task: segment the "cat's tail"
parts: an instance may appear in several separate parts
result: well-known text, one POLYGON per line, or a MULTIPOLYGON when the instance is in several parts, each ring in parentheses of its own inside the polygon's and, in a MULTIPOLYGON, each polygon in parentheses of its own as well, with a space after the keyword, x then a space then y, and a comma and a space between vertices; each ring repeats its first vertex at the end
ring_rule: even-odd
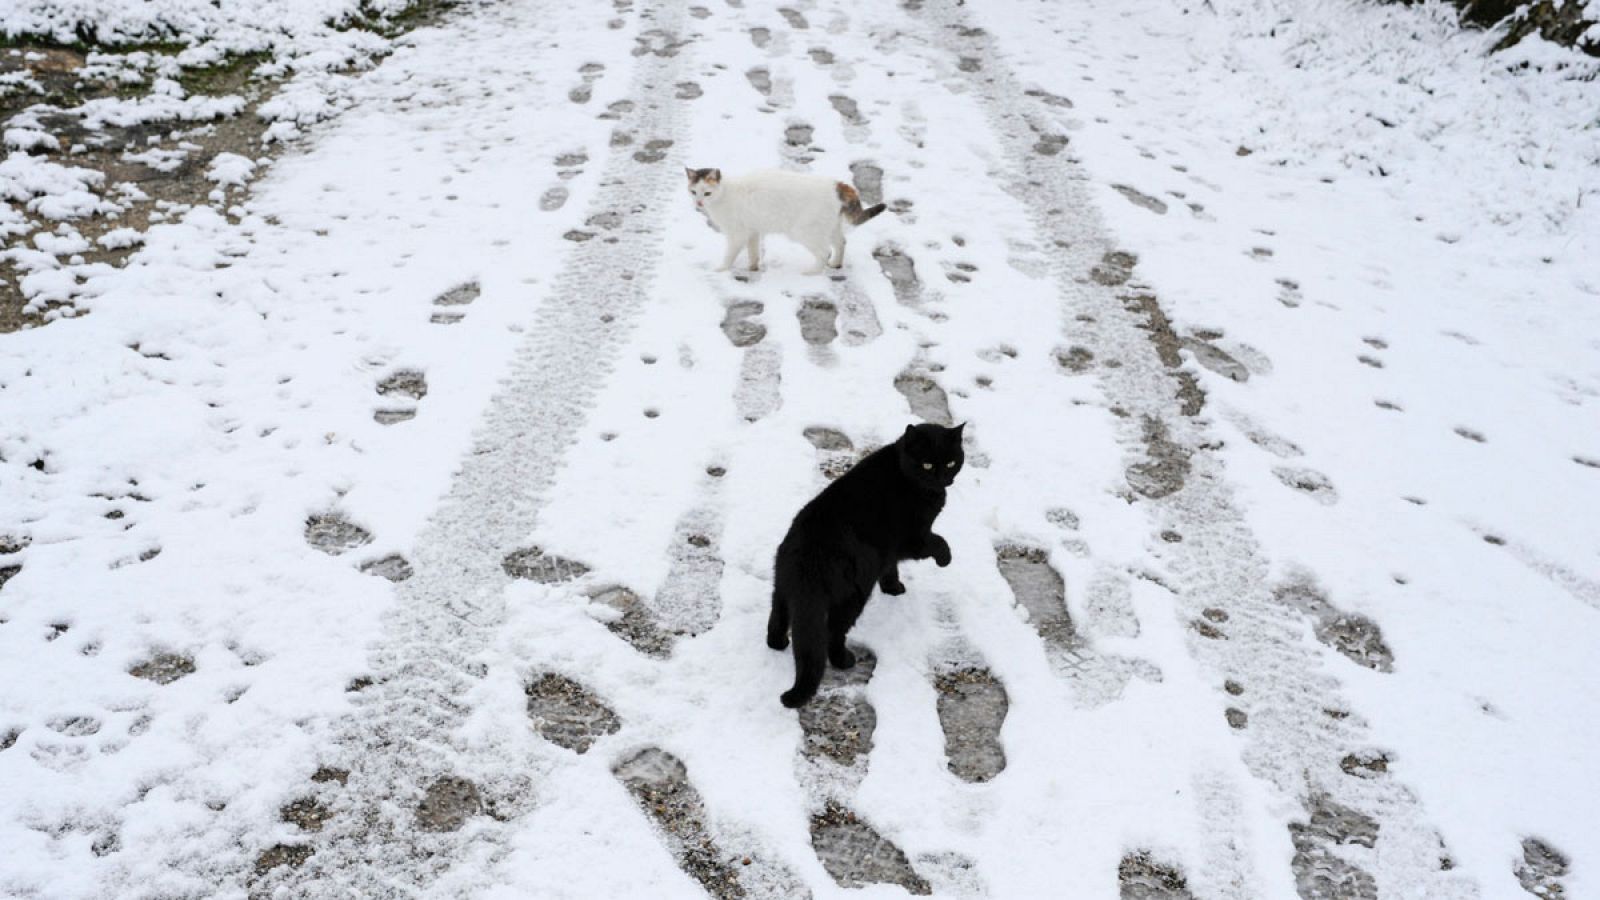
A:
POLYGON ((824 604, 813 601, 786 604, 795 663, 795 681, 793 687, 781 695, 780 700, 785 707, 797 708, 808 702, 815 694, 824 676, 827 663, 827 648, 829 637, 824 604))
POLYGON ((868 208, 862 208, 859 194, 853 186, 839 181, 836 185, 836 192, 841 204, 840 215, 854 225, 861 225, 885 211, 885 204, 880 203, 868 208))

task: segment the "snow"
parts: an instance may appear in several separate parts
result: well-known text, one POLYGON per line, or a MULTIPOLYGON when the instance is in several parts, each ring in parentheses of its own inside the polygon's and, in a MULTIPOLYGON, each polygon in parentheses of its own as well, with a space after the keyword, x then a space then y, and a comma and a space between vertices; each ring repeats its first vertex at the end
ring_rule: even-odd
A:
POLYGON ((249 179, 256 166, 254 161, 237 154, 225 152, 214 157, 206 175, 208 179, 223 185, 243 186, 249 179))
MULTIPOLYGON (((1597 674, 1588 636, 1600 611, 1600 306, 1600 168, 1587 59, 1534 41, 1485 59, 1487 36, 1454 31, 1439 8, 1249 0, 872 5, 817 0, 782 15, 750 4, 694 12, 643 1, 634 10, 485 3, 411 35, 371 72, 333 75, 309 64, 258 111, 298 147, 271 165, 224 153, 209 166, 215 202, 100 237, 103 249, 137 248, 126 266, 59 267, 53 255, 90 249, 69 223, 4 251, 31 297, 78 288, 83 316, 0 338, 0 574, 0 678, 0 788, 0 894, 27 896, 368 896, 414 884, 423 896, 695 896, 701 889, 612 767, 646 746, 679 758, 706 811, 705 829, 754 896, 899 896, 901 887, 841 888, 811 845, 810 817, 841 802, 900 849, 938 896, 1119 896, 1118 864, 1138 850, 1182 872, 1194 897, 1295 897, 1293 824, 1330 799, 1380 824, 1376 851, 1349 842, 1324 851, 1372 873, 1385 896, 1515 897, 1522 839, 1537 836, 1571 858, 1567 896, 1593 894, 1597 674), (807 753, 803 724, 776 702, 793 664, 762 644, 772 553, 795 510, 826 482, 805 428, 836 428, 860 451, 893 439, 912 418, 895 380, 908 371, 937 382, 972 443, 939 526, 956 562, 905 565, 906 596, 873 598, 852 636, 878 659, 856 694, 876 712, 870 752, 849 766, 807 753), (768 271, 744 281, 713 271, 723 245, 684 196, 683 166, 788 167, 848 178, 855 162, 880 165, 889 212, 851 234, 844 280, 805 276, 806 252, 772 237, 768 271), (1009 695, 1000 775, 969 784, 947 769, 936 679, 958 666, 986 667, 1009 695), (571 677, 613 710, 622 726, 580 755, 539 737, 523 689, 544 672, 571 677), (1076 644, 1052 647, 995 559, 1010 544, 1032 548, 1063 580, 1076 644), (1380 626, 1393 671, 1365 668, 1321 641, 1315 605, 1282 599, 1290 586, 1380 626), (444 833, 417 826, 418 798, 443 775, 471 779, 491 812, 444 833), (618 638, 626 617, 591 598, 607 586, 626 586, 676 639, 663 659, 618 638), (531 546, 587 567, 570 582, 509 579, 504 555, 531 546), (330 514, 363 530, 337 555, 308 545, 307 520, 330 514), (762 340, 735 347, 719 326, 732 302, 758 302, 762 340), (283 806, 312 795, 334 812, 316 834, 285 821, 283 806), (1182 458, 1182 486, 1165 494, 1136 473, 1168 452, 1182 458), (795 313, 807 302, 833 304, 837 337, 818 340, 795 313), (317 851, 256 881, 257 860, 280 843, 317 851), (130 672, 166 654, 194 668, 165 685, 130 672), (416 572, 397 584, 361 569, 396 553, 416 572), (1341 772, 1343 755, 1384 752, 1387 774, 1341 772), (890 283, 891 247, 913 262, 917 283, 890 283), (1174 367, 1151 344, 1165 339, 1146 296, 1170 319, 1174 367), (1184 414, 1178 373, 1205 393, 1199 415, 1184 414), (422 396, 378 389, 400 371, 422 379, 422 396), (1117 285, 1108 250, 1138 256, 1117 285), (327 767, 350 771, 347 785, 310 779, 327 767)), ((71 11, 127 36, 169 26, 206 48, 254 46, 274 14, 302 49, 347 5, 283 1, 253 11, 173 2, 71 11)), ((56 220, 112 212, 97 174, 13 151, 0 165, 7 202, 56 220)), ((203 120, 216 109, 171 91, 100 116, 203 120)))

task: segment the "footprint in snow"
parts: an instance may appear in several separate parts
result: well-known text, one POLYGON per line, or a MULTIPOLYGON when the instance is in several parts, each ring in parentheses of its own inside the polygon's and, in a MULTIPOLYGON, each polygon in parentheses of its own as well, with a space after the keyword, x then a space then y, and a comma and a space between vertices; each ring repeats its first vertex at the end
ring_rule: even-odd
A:
POLYGON ((896 884, 912 895, 931 895, 930 883, 914 869, 903 851, 853 812, 835 800, 828 800, 821 812, 813 815, 810 825, 812 845, 824 868, 839 886, 845 888, 862 888, 877 884, 896 884))
POLYGON ((1295 852, 1290 862, 1300 897, 1337 897, 1355 900, 1377 900, 1378 894, 1376 883, 1371 874, 1350 859, 1371 856, 1357 848, 1374 849, 1379 831, 1379 823, 1371 816, 1338 803, 1319 793, 1307 802, 1308 821, 1291 823, 1288 827, 1295 852))
POLYGON ((969 666, 940 673, 933 681, 937 696, 937 713, 944 736, 948 770, 970 784, 990 781, 1006 767, 1006 755, 999 736, 1009 709, 1009 696, 1003 685, 987 667, 969 666))
POLYGON ((1566 888, 1560 880, 1570 871, 1570 863, 1567 856, 1538 837, 1527 837, 1522 840, 1522 861, 1514 866, 1514 874, 1525 891, 1537 897, 1558 900, 1566 895, 1566 888))
POLYGON ((537 545, 512 551, 502 560, 502 567, 506 574, 513 578, 530 580, 542 584, 557 584, 575 580, 589 574, 590 568, 583 563, 547 553, 537 545))
POLYGON ((875 670, 876 657, 870 649, 852 644, 850 648, 857 658, 853 668, 842 670, 829 666, 815 698, 799 710, 798 717, 803 737, 803 754, 814 759, 824 759, 850 768, 860 761, 863 769, 872 748, 877 720, 875 710, 867 700, 864 691, 875 670))
POLYGON ((1195 900, 1181 869, 1175 865, 1158 860, 1147 850, 1137 850, 1125 854, 1118 865, 1119 897, 1123 900, 1195 900))
POLYGON ((948 427, 954 425, 945 391, 931 378, 926 375, 908 371, 896 376, 893 387, 905 397, 912 414, 927 422, 948 427))
MULTIPOLYGON (((712 896, 721 900, 747 897, 747 889, 741 877, 741 871, 750 871, 755 862, 753 855, 732 854, 723 850, 707 827, 709 819, 703 799, 689 779, 686 766, 675 755, 656 747, 646 747, 619 760, 611 771, 659 830, 668 850, 685 873, 696 881, 712 896)), ((769 866, 764 864, 754 869, 758 873, 769 866)))
POLYGON ((591 691, 568 677, 554 673, 547 673, 530 682, 525 689, 527 700, 526 711, 538 733, 552 743, 581 755, 587 752, 598 739, 615 733, 621 728, 621 722, 615 713, 591 691))
POLYGON ((430 320, 436 324, 454 324, 459 322, 465 317, 465 311, 457 308, 470 305, 481 295, 480 283, 475 280, 458 285, 442 293, 433 301, 435 308, 430 320))
POLYGON ((1331 481, 1326 475, 1309 468, 1285 466, 1275 466, 1272 470, 1273 474, 1281 483, 1314 499, 1322 505, 1329 506, 1336 504, 1339 496, 1331 481))
POLYGON ((1164 215, 1168 209, 1167 203, 1157 198, 1141 192, 1131 186, 1120 184, 1114 184, 1110 186, 1130 202, 1155 213, 1164 215))
POLYGON ((803 300, 796 312, 803 340, 817 352, 825 348, 838 336, 838 309, 835 304, 820 296, 811 296, 803 300))
MULTIPOLYGON (((403 369, 390 374, 377 384, 376 391, 381 397, 408 398, 413 401, 419 401, 427 394, 428 388, 424 374, 417 370, 403 369)), ((381 424, 389 425, 414 418, 417 412, 415 405, 397 405, 375 410, 374 419, 381 424)))
POLYGON ((372 534, 364 528, 351 522, 335 511, 313 515, 307 519, 304 534, 306 541, 314 548, 330 555, 339 555, 369 543, 373 540, 372 534))
POLYGON ((654 613, 635 592, 623 586, 609 585, 600 588, 589 595, 595 617, 603 620, 607 629, 644 655, 660 659, 667 658, 671 653, 674 637, 659 626, 654 613))

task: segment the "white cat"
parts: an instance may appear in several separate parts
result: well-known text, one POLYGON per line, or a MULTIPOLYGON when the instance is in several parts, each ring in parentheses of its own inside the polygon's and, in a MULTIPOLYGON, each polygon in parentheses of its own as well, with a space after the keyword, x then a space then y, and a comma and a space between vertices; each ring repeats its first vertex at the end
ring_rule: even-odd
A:
POLYGON ((858 192, 851 185, 822 176, 776 170, 760 171, 724 180, 719 169, 686 169, 689 190, 696 206, 727 239, 727 250, 719 271, 729 270, 741 250, 746 251, 751 271, 760 270, 760 241, 764 234, 782 234, 804 245, 816 258, 818 265, 807 274, 820 273, 824 267, 841 268, 844 256, 844 224, 861 225, 884 211, 883 203, 863 210, 858 192))

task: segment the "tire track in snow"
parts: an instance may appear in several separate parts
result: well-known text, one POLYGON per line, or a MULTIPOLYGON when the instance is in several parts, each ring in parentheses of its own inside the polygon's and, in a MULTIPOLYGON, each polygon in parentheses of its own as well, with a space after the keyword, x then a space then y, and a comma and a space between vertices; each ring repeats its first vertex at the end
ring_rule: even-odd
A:
MULTIPOLYGON (((1443 866, 1439 834, 1427 821, 1414 795, 1391 776, 1353 777, 1337 765, 1351 750, 1367 746, 1367 729, 1341 697, 1337 680, 1323 672, 1320 654, 1303 644, 1300 614, 1279 604, 1266 580, 1268 563, 1231 494, 1221 462, 1212 454, 1206 429, 1179 405, 1177 376, 1153 351, 1147 321, 1088 273, 1115 247, 1095 218, 1086 174, 1064 153, 1049 112, 1029 97, 988 34, 970 22, 960 4, 944 0, 908 0, 902 6, 930 44, 944 52, 948 78, 974 93, 1007 159, 1000 176, 1011 194, 1027 207, 1036 231, 1060 249, 1049 262, 1064 301, 1063 318, 1074 342, 1121 366, 1096 370, 1108 401, 1132 414, 1118 422, 1119 438, 1129 459, 1151 458, 1130 468, 1130 482, 1159 480, 1161 490, 1139 492, 1156 532, 1170 531, 1182 537, 1156 551, 1179 587, 1174 600, 1184 615, 1200 623, 1208 610, 1227 618, 1228 629, 1215 638, 1191 635, 1189 649, 1216 678, 1245 685, 1256 697, 1242 740, 1244 762, 1253 774, 1304 804, 1307 821, 1294 826, 1303 830, 1318 823, 1324 797, 1380 825, 1381 851, 1362 852, 1347 822, 1337 821, 1307 840, 1312 853, 1298 852, 1294 865, 1305 897, 1314 855, 1358 859, 1385 893, 1475 897, 1477 888, 1443 866)), ((1251 896, 1251 885, 1233 885, 1234 896, 1251 896)))
MULTIPOLYGON (((467 695, 487 673, 474 659, 505 619, 506 558, 536 526, 543 493, 551 486, 641 306, 647 301, 667 207, 681 176, 665 159, 684 128, 674 87, 686 61, 681 8, 646 2, 638 12, 631 110, 621 111, 590 217, 605 217, 607 234, 571 247, 550 301, 537 310, 503 387, 492 399, 461 467, 417 543, 414 577, 399 586, 385 641, 372 655, 376 683, 364 691, 356 713, 343 723, 338 754, 351 773, 341 804, 304 865, 262 883, 297 897, 381 896, 420 889, 450 875, 451 889, 469 893, 489 877, 509 832, 503 824, 531 807, 533 758, 517 760, 470 745, 456 734, 473 713, 467 695)), ((507 26, 537 33, 538 9, 509 16, 507 26)), ((507 721, 508 734, 527 726, 507 721)))

